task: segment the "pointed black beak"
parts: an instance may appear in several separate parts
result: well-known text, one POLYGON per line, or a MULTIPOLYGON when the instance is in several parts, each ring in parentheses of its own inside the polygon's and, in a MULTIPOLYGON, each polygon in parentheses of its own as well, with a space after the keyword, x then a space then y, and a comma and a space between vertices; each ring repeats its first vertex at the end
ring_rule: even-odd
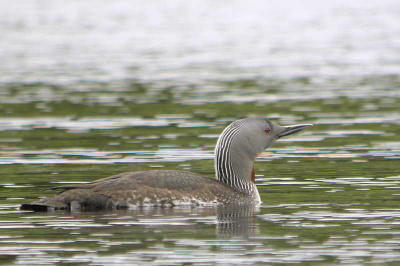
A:
POLYGON ((297 125, 287 126, 282 127, 284 128, 282 132, 280 132, 277 136, 277 138, 279 138, 293 134, 298 132, 304 129, 313 125, 314 124, 301 124, 297 125))

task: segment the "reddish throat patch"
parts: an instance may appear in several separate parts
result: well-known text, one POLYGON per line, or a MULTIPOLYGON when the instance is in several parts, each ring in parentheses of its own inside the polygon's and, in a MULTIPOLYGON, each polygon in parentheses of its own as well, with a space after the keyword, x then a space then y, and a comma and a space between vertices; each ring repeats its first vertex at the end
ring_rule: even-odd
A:
POLYGON ((251 175, 251 179, 254 184, 256 179, 256 174, 254 166, 254 164, 252 170, 251 175))

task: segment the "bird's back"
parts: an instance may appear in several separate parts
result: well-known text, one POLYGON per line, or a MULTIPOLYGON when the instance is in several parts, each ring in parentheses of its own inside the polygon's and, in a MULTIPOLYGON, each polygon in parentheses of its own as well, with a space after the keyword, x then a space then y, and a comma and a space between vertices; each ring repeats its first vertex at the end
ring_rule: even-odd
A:
POLYGON ((90 183, 62 187, 65 191, 53 197, 48 198, 44 198, 30 204, 23 204, 20 208, 26 210, 45 211, 51 209, 90 210, 131 208, 147 206, 171 207, 177 205, 227 204, 243 200, 248 201, 249 197, 245 194, 236 191, 230 187, 214 179, 207 178, 200 175, 185 171, 167 170, 154 170, 150 171, 127 172, 94 181, 90 183))

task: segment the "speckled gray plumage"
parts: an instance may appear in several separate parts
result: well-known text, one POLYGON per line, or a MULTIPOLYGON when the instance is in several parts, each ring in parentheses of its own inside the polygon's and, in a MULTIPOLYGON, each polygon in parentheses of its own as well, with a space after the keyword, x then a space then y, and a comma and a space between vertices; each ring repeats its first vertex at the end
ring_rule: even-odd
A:
POLYGON ((94 181, 90 183, 62 187, 65 191, 53 197, 48 198, 44 198, 30 204, 23 204, 20 209, 37 210, 59 209, 86 210, 115 209, 134 207, 151 206, 170 207, 181 204, 199 205, 212 203, 219 204, 229 204, 235 202, 248 202, 252 200, 248 195, 236 191, 230 187, 216 180, 186 171, 166 170, 154 170, 150 171, 143 171, 123 173, 94 181))

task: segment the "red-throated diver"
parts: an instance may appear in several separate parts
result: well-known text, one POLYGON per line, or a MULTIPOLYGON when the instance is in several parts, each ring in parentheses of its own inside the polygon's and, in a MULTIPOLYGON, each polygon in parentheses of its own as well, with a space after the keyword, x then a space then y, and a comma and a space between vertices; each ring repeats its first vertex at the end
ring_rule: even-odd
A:
POLYGON ((312 125, 304 124, 289 126, 281 126, 268 120, 254 117, 244 119, 235 121, 224 129, 217 142, 215 150, 215 169, 217 180, 201 176, 187 171, 171 170, 158 170, 131 172, 123 173, 94 181, 90 183, 62 187, 65 191, 53 197, 41 199, 33 203, 20 205, 22 210, 44 211, 61 209, 72 210, 88 210, 117 209, 146 206, 152 206, 171 207, 177 205, 228 204, 244 202, 262 203, 255 182, 254 160, 262 151, 271 146, 274 141, 280 138, 297 132, 312 125))

